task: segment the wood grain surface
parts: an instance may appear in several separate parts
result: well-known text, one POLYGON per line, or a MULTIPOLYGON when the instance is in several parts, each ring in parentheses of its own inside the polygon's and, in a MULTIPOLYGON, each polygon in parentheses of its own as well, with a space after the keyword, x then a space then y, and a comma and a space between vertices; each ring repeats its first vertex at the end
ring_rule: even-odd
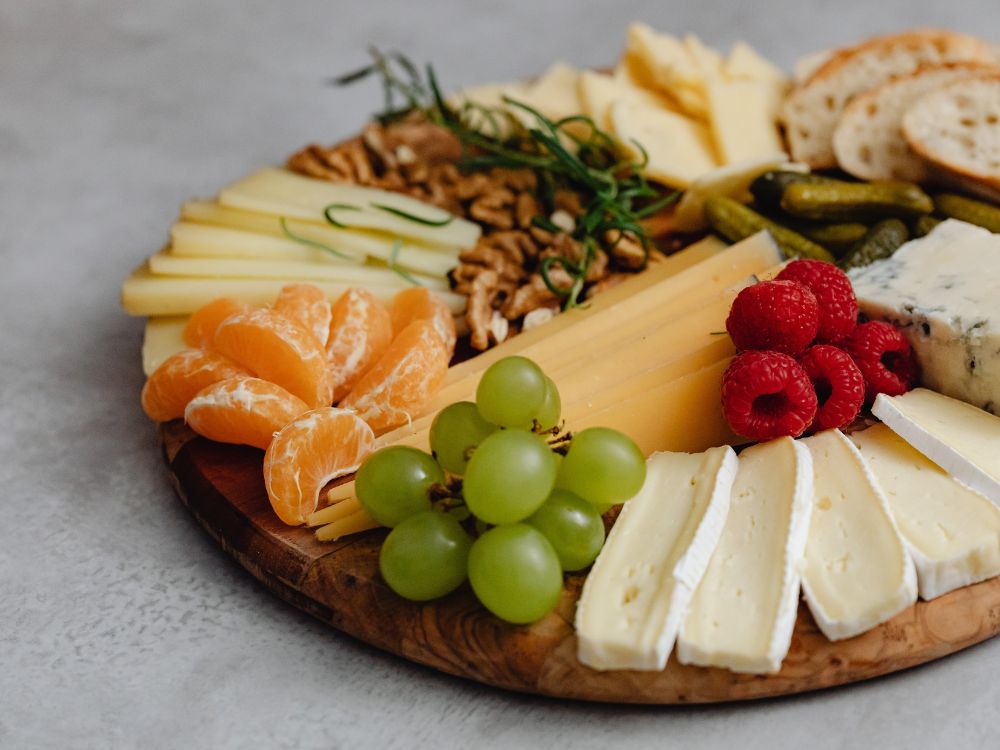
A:
POLYGON ((833 644, 820 633, 803 603, 800 608, 791 648, 780 672, 772 675, 737 675, 724 670, 680 665, 672 656, 664 672, 597 672, 577 662, 573 614, 584 576, 570 574, 557 609, 529 627, 504 624, 484 610, 466 587, 436 602, 418 604, 398 598, 380 579, 376 559, 385 531, 370 531, 330 544, 316 542, 311 529, 286 527, 271 511, 262 479, 262 451, 250 448, 219 444, 194 436, 177 422, 162 426, 164 451, 178 495, 205 530, 250 573, 283 599, 343 632, 401 657, 455 675, 510 690, 592 701, 661 704, 703 703, 753 699, 815 690, 876 677, 938 659, 1000 633, 1000 578, 958 590, 930 602, 920 602, 886 623, 858 637, 833 644))

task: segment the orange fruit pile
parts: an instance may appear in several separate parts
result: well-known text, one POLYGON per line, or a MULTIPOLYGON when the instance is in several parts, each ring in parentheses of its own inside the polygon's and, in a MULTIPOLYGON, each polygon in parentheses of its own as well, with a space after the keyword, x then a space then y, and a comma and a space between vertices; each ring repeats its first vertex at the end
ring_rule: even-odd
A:
POLYGON ((388 309, 364 289, 349 289, 331 305, 323 291, 306 283, 285 286, 271 307, 254 309, 236 300, 220 297, 193 313, 183 333, 188 349, 169 358, 146 380, 141 403, 149 418, 162 422, 183 417, 195 433, 220 442, 250 445, 265 450, 265 479, 274 511, 287 523, 298 524, 315 509, 321 488, 332 479, 353 472, 374 445, 375 436, 417 418, 444 379, 455 346, 456 332, 450 309, 435 295, 421 286, 398 293, 388 309))

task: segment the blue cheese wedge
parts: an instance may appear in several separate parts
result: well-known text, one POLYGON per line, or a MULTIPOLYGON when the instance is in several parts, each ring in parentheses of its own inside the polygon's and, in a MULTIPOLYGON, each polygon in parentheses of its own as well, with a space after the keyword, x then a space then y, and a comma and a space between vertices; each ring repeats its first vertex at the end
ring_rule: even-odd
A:
POLYGON ((889 258, 849 272, 862 312, 871 318, 891 322, 903 329, 921 365, 923 384, 932 389, 980 407, 995 414, 1000 413, 1000 236, 979 227, 948 219, 924 237, 907 243, 889 258))
POLYGON ((917 584, 914 566, 897 528, 882 490, 864 459, 852 442, 838 430, 828 430, 802 441, 812 454, 815 500, 805 556, 802 584, 806 601, 821 631, 831 640, 840 640, 858 635, 889 619, 916 601, 917 584))
POLYGON ((663 670, 694 591, 703 574, 725 524, 737 463, 735 452, 727 446, 696 454, 669 452, 652 454, 647 465, 647 479, 641 491, 626 503, 600 555, 586 581, 577 609, 576 622, 580 661, 595 669, 663 670))
POLYGON ((919 388, 893 398, 880 393, 872 408, 872 413, 915 448, 966 486, 981 493, 1000 506, 1000 418, 965 403, 923 388, 919 388))
POLYGON ((719 543, 693 599, 678 640, 677 651, 680 663, 727 668, 735 672, 765 673, 778 671, 789 648, 796 617, 800 586, 800 574, 812 506, 812 463, 808 449, 787 437, 749 447, 741 453, 728 516, 719 543))
POLYGON ((920 597, 929 600, 958 588, 1000 575, 1000 509, 983 496, 967 488, 916 450, 883 424, 850 435, 883 489, 898 527, 904 538, 916 567, 920 597))

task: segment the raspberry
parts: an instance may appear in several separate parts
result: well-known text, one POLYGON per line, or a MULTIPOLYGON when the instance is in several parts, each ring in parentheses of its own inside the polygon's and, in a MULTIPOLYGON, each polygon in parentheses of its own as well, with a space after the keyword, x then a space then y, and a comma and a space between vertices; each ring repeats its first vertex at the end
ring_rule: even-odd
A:
POLYGON ((818 409, 810 430, 814 432, 842 427, 853 421, 859 413, 865 398, 865 381, 858 367, 848 353, 832 345, 816 345, 807 350, 798 360, 811 380, 817 395, 818 409))
POLYGON ((891 396, 900 395, 911 389, 917 380, 918 365, 908 342, 899 330, 887 322, 873 321, 858 325, 854 332, 844 343, 844 348, 853 359, 864 377, 866 388, 866 402, 870 404, 878 393, 885 393, 891 396))
POLYGON ((811 382, 805 370, 790 355, 772 351, 747 351, 737 356, 728 367, 724 375, 722 390, 723 409, 731 428, 737 433, 755 440, 766 440, 786 436, 797 437, 802 434, 815 418, 817 410, 817 398, 811 382))
POLYGON ((725 325, 738 350, 762 349, 779 351, 793 356, 801 353, 815 338, 819 324, 819 308, 816 298, 810 290, 798 283, 787 281, 764 281, 743 289, 733 303, 725 325))
POLYGON ((853 332, 857 324, 858 304, 850 281, 846 274, 834 265, 822 260, 793 260, 775 277, 780 280, 796 281, 809 289, 815 296, 819 305, 819 327, 816 342, 836 344, 842 341, 853 332))

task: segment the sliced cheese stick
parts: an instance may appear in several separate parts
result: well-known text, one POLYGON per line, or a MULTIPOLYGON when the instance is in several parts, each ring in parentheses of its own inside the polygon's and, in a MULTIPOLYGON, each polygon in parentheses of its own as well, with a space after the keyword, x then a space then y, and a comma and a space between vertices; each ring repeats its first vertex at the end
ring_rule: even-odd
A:
POLYGON ((693 594, 707 566, 725 522, 737 465, 736 453, 727 446, 696 454, 669 452, 652 454, 647 464, 647 479, 640 493, 627 502, 585 584, 577 610, 576 627, 579 643, 578 659, 583 663, 598 670, 622 669, 663 670, 693 594))
POLYGON ((981 494, 968 489, 916 450, 883 424, 850 435, 885 492, 890 508, 915 563, 920 597, 929 600, 961 587, 1000 575, 1000 510, 981 494))
POLYGON ((917 388, 901 396, 891 397, 881 394, 876 399, 871 412, 911 445, 965 485, 983 494, 996 504, 1000 505, 1000 453, 997 448, 1000 443, 1000 418, 971 405, 923 388, 917 388))
POLYGON ((678 640, 678 657, 681 663, 728 668, 734 672, 761 673, 778 671, 789 647, 795 622, 800 585, 800 569, 808 532, 812 501, 812 462, 807 448, 789 438, 782 438, 748 448, 741 453, 729 513, 723 533, 692 603, 678 640))
POLYGON ((915 602, 917 591, 915 568, 894 521, 884 494, 867 464, 852 442, 840 430, 829 430, 801 441, 808 447, 813 459, 815 502, 805 555, 802 583, 806 601, 821 631, 831 640, 840 640, 858 635, 887 620, 915 602))

